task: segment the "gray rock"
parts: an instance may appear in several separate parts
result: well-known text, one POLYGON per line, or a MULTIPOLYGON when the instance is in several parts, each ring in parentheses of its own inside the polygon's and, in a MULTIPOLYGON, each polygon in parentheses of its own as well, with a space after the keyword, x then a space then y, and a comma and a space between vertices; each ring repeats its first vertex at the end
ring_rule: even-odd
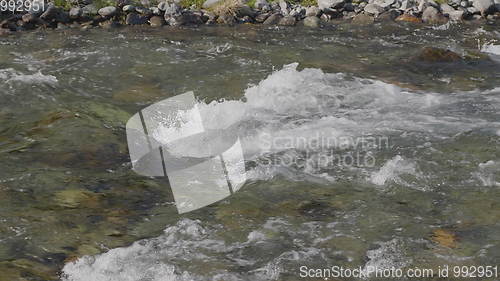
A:
POLYGON ((154 16, 149 19, 149 21, 151 26, 154 27, 160 27, 164 25, 165 25, 166 22, 165 22, 164 18, 163 18, 159 16, 154 16))
POLYGON ((253 21, 253 19, 252 18, 248 16, 245 16, 239 19, 240 21, 240 23, 252 23, 253 21))
POLYGON ((83 15, 88 16, 92 16, 97 14, 98 12, 98 10, 94 4, 90 4, 85 6, 82 8, 83 15))
POLYGON ((332 18, 332 16, 328 14, 325 14, 325 13, 321 15, 320 18, 323 22, 329 22, 332 18))
POLYGON ((461 1, 460 4, 461 7, 465 8, 469 7, 469 5, 468 1, 461 1))
POLYGON ((142 16, 134 12, 127 14, 127 16, 125 22, 128 25, 139 25, 146 24, 148 20, 148 18, 144 16, 142 16))
POLYGON ((280 8, 281 12, 283 15, 287 15, 289 14, 289 10, 288 3, 284 0, 280 0, 279 3, 280 8))
POLYGON ((376 0, 372 2, 374 3, 372 4, 376 4, 384 8, 388 8, 389 7, 397 1, 395 0, 376 0))
POLYGON ((203 3, 202 7, 205 9, 208 9, 214 6, 221 1, 223 0, 207 0, 203 3))
POLYGON ((43 20, 48 21, 52 20, 56 18, 60 11, 60 9, 52 5, 49 5, 49 6, 45 12, 41 14, 40 18, 43 20))
POLYGON ((218 22, 223 24, 232 25, 236 24, 236 20, 232 13, 227 12, 222 14, 218 16, 218 22))
POLYGON ((463 10, 455 10, 452 12, 448 13, 449 19, 453 21, 459 21, 463 20, 465 13, 463 10))
POLYGON ((267 13, 261 13, 263 14, 259 14, 255 17, 255 21, 258 23, 263 23, 270 15, 267 13))
POLYGON ((469 7, 466 9, 468 13, 473 14, 478 14, 481 12, 475 7, 469 7))
POLYGON ((122 11, 128 13, 132 12, 135 12, 136 7, 132 5, 125 5, 122 10, 124 10, 122 11))
POLYGON ((237 8, 236 15, 241 18, 245 17, 246 16, 253 18, 254 18, 256 14, 254 10, 247 5, 243 5, 237 8))
POLYGON ((400 8, 401 10, 406 11, 415 7, 416 7, 416 2, 412 0, 404 0, 401 2, 401 6, 400 8))
POLYGON ((392 9, 383 13, 377 17, 377 21, 393 21, 398 17, 401 15, 400 11, 396 9, 392 9))
POLYGON ((151 7, 150 9, 153 15, 160 16, 162 15, 162 11, 159 8, 155 7, 151 7))
POLYGON ((374 17, 366 14, 359 14, 355 16, 352 21, 353 24, 364 25, 366 25, 374 23, 374 17))
POLYGON ((61 10, 60 10, 55 19, 57 21, 63 23, 69 23, 71 20, 69 16, 69 13, 65 11, 61 10))
POLYGON ((167 4, 168 6, 167 2, 160 2, 157 6, 158 9, 162 11, 165 11, 166 9, 167 4))
POLYGON ((209 25, 214 24, 217 22, 217 15, 214 13, 209 11, 205 11, 204 16, 206 19, 206 20, 205 24, 209 25))
POLYGON ((187 11, 189 12, 184 12, 182 15, 184 23, 190 25, 199 25, 204 24, 205 21, 203 15, 200 11, 192 12, 194 11, 187 11))
POLYGON ((376 4, 367 4, 364 9, 365 12, 373 15, 377 16, 386 10, 382 7, 376 4))
POLYGON ((432 6, 427 6, 429 7, 426 7, 422 14, 422 20, 424 23, 437 24, 446 22, 446 18, 439 12, 439 10, 432 6))
POLYGON ((69 13, 69 17, 72 19, 77 19, 82 16, 83 12, 81 8, 78 7, 74 7, 70 9, 69 13))
POLYGON ((314 16, 312 17, 317 17, 320 13, 320 9, 316 6, 311 6, 306 8, 305 16, 307 17, 314 16))
POLYGON ((120 27, 121 25, 120 23, 112 20, 108 20, 100 23, 99 24, 102 28, 109 29, 120 27))
MULTIPOLYGON (((22 21, 27 24, 36 22, 38 18, 36 18, 38 17, 34 14, 27 13, 22 16, 22 21)), ((25 26, 27 25, 22 25, 25 26)))
POLYGON ((174 3, 167 3, 164 8, 165 8, 164 13, 165 11, 165 19, 174 15, 176 15, 180 14, 181 10, 181 8, 178 4, 174 3))
POLYGON ((142 7, 136 7, 135 9, 137 13, 144 15, 145 15, 149 16, 153 14, 152 10, 150 8, 142 7))
POLYGON ((311 28, 315 28, 319 27, 319 23, 320 21, 318 17, 316 16, 307 16, 303 21, 304 26, 311 27, 311 28))
POLYGON ((330 8, 339 8, 343 6, 345 1, 343 0, 317 0, 319 9, 322 10, 330 8))
POLYGON ((276 13, 271 15, 262 23, 265 25, 273 25, 278 24, 282 17, 282 15, 278 13, 276 13))
POLYGON ((441 8, 439 7, 441 6, 434 1, 432 0, 425 0, 424 2, 428 5, 435 7, 437 9, 441 8))
POLYGON ((325 9, 322 13, 328 15, 330 19, 339 18, 340 18, 344 15, 339 10, 331 9, 325 9))
POLYGON ((305 17, 305 16, 306 9, 305 8, 301 6, 298 6, 296 7, 290 11, 289 15, 297 18, 301 18, 305 17))
POLYGON ((444 15, 448 15, 456 10, 449 5, 445 3, 442 3, 440 6, 440 8, 444 15))
POLYGON ((351 3, 346 3, 344 6, 343 10, 346 12, 354 12, 355 10, 355 6, 351 3))
POLYGON ((112 6, 108 6, 103 8, 102 8, 98 10, 98 14, 102 16, 103 17, 110 17, 115 15, 117 11, 117 8, 112 6))
POLYGON ((255 4, 254 5, 255 8, 261 10, 263 7, 268 6, 269 8, 269 3, 265 0, 256 0, 255 4))
POLYGON ((473 0, 473 7, 475 7, 483 16, 494 11, 495 9, 495 2, 492 0, 473 0))
POLYGON ((279 20, 278 25, 287 26, 294 26, 296 24, 296 20, 295 17, 291 16, 285 16, 279 20))

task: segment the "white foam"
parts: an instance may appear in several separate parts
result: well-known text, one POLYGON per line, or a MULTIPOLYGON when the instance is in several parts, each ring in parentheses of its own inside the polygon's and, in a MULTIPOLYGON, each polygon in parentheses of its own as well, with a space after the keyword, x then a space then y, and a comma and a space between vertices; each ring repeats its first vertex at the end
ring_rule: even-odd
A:
MULTIPOLYGON (((362 151, 382 149, 376 148, 355 147, 359 139, 366 136, 381 136, 390 140, 391 135, 406 136, 413 139, 418 134, 438 139, 452 136, 458 133, 490 125, 491 121, 446 111, 471 97, 470 93, 447 95, 431 93, 415 93, 390 84, 374 80, 348 77, 343 74, 333 74, 325 73, 318 69, 297 70, 298 64, 294 63, 274 72, 257 84, 245 90, 244 98, 237 100, 214 101, 210 103, 199 102, 198 107, 204 127, 207 131, 218 132, 222 130, 228 137, 240 136, 246 160, 257 161, 254 169, 249 171, 250 179, 267 179, 279 174, 294 180, 304 180, 335 181, 335 172, 331 168, 311 163, 327 152, 336 153, 341 150, 362 151), (264 165, 257 160, 267 157, 280 160, 289 159, 294 164, 301 161, 305 163, 299 170, 281 162, 276 165, 264 165)), ((183 153, 194 156, 202 153, 199 145, 187 141, 182 143, 183 153)), ((221 140, 227 136, 220 136, 212 138, 203 138, 204 145, 217 148, 225 143, 221 140)), ((391 179, 391 175, 379 175, 372 177, 375 184, 382 184, 391 179)), ((339 166, 332 161, 325 166, 339 166)))
POLYGON ((368 251, 366 255, 369 260, 364 267, 364 272, 372 272, 370 268, 379 270, 390 269, 400 269, 411 263, 411 259, 407 258, 404 254, 402 250, 402 240, 395 238, 391 240, 386 242, 380 242, 378 248, 368 251))
POLYGON ((481 47, 481 51, 487 53, 490 57, 492 59, 498 62, 500 62, 500 45, 490 44, 485 44, 481 47))
POLYGON ((31 74, 24 74, 17 71, 11 68, 6 69, 0 69, 0 79, 5 81, 7 83, 15 82, 19 82, 27 84, 45 84, 54 85, 58 83, 58 81, 56 77, 52 75, 44 75, 39 71, 35 73, 31 74))
POLYGON ((162 235, 155 238, 138 241, 128 247, 114 249, 100 255, 83 257, 74 262, 67 263, 63 268, 62 281, 136 281, 140 280, 157 281, 238 280, 278 280, 283 271, 290 271, 291 265, 300 261, 309 260, 320 257, 324 254, 320 248, 315 248, 318 235, 324 230, 321 225, 312 226, 308 224, 293 226, 280 218, 271 218, 249 234, 247 241, 227 243, 220 239, 217 231, 221 227, 216 225, 207 226, 198 220, 182 219, 174 225, 167 227, 162 235), (269 249, 266 255, 248 255, 248 249, 260 249, 259 243, 275 243, 267 239, 266 232, 272 232, 275 240, 278 234, 280 239, 291 245, 285 249, 278 247, 273 250, 269 249), (248 272, 240 273, 231 269, 239 266, 245 266, 249 268, 248 272), (225 264, 221 264, 220 256, 226 256, 225 264))
MULTIPOLYGON (((106 253, 95 256, 85 256, 74 262, 67 263, 63 270, 62 280, 67 281, 136 281, 140 280, 163 281, 183 281, 200 280, 196 276, 187 272, 183 272, 179 273, 175 266, 165 262, 164 261, 170 258, 192 258, 198 254, 188 252, 194 243, 202 243, 206 235, 205 231, 201 226, 199 221, 185 219, 178 222, 177 225, 165 229, 164 234, 157 238, 135 242, 132 246, 128 247, 113 249, 106 253)), ((221 242, 213 247, 218 247, 222 242, 221 242)))
POLYGON ((500 55, 500 45, 490 44, 484 44, 481 49, 482 52, 484 52, 496 55, 500 55))
POLYGON ((489 160, 489 161, 482 163, 479 164, 479 171, 475 174, 476 176, 480 181, 483 186, 500 186, 500 182, 498 181, 497 180, 497 176, 500 175, 500 163, 497 162, 492 160, 489 160))
POLYGON ((414 162, 406 160, 402 157, 400 155, 396 155, 395 157, 389 160, 381 167, 379 171, 372 173, 370 180, 374 184, 379 185, 383 185, 390 181, 399 181, 399 175, 404 174, 411 174, 416 175, 416 166, 414 162))

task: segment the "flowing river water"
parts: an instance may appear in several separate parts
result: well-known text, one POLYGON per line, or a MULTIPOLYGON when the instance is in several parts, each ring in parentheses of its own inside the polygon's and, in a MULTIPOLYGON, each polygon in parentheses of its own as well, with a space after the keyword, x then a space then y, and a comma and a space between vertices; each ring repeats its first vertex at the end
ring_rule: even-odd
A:
MULTIPOLYGON (((324 280, 301 277, 301 268, 421 268, 437 270, 440 265, 495 266, 500 263, 500 28, 493 25, 448 25, 437 27, 419 27, 385 23, 368 26, 340 25, 318 29, 243 26, 170 29, 138 29, 37 31, 0 39, 0 280, 129 281, 192 280, 324 280), (248 181, 239 192, 216 204, 179 216, 166 178, 142 177, 131 170, 124 124, 135 113, 152 103, 193 90, 203 116, 213 121, 211 125, 242 136, 249 150, 246 165, 248 181), (449 62, 426 61, 418 55, 426 45, 448 49, 463 57, 449 62), (268 145, 276 139, 283 143, 268 145)), ((396 280, 443 280, 436 276, 417 279, 401 277, 396 280)), ((360 280, 352 277, 328 280, 360 280)))

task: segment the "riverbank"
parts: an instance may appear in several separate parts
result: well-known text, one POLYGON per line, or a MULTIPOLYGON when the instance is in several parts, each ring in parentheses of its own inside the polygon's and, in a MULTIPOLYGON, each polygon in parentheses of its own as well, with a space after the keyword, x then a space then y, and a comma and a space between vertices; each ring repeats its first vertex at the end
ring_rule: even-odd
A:
MULTIPOLYGON (((8 35, 18 31, 48 28, 64 29, 69 27, 86 29, 96 27, 111 28, 123 25, 148 25, 152 27, 194 25, 215 25, 256 24, 289 26, 302 25, 315 28, 341 21, 350 21, 356 24, 370 24, 381 21, 409 22, 415 24, 425 24, 442 25, 448 22, 479 21, 486 23, 498 22, 500 18, 500 0, 419 0, 308 0, 298 2, 255 0, 244 2, 237 0, 208 0, 204 2, 188 0, 179 0, 155 3, 145 0, 138 2, 127 0, 112 1, 94 0, 84 0, 58 1, 47 3, 33 0, 26 11, 11 13, 6 5, 0 19, 0 35, 8 35)), ((23 10, 13 6, 11 10, 23 10)))

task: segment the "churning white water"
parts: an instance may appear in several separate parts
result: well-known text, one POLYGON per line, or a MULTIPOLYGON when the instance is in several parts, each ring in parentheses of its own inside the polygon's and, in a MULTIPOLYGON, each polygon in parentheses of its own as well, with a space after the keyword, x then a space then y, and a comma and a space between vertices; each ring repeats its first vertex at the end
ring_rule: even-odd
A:
MULTIPOLYGON (((413 185, 402 178, 405 174, 415 177, 424 184, 419 165, 425 161, 414 155, 401 156, 398 152, 411 145, 441 155, 433 144, 475 130, 499 131, 500 123, 493 108, 499 108, 498 89, 482 96, 470 92, 446 94, 415 92, 379 81, 352 77, 345 74, 327 74, 318 69, 297 70, 298 64, 294 63, 283 67, 256 85, 248 87, 242 100, 215 101, 207 104, 200 101, 198 107, 206 130, 226 130, 230 136, 236 135, 241 138, 246 160, 254 164, 247 172, 250 180, 268 180, 279 175, 290 180, 335 182, 345 169, 361 175, 367 185, 381 186, 394 183, 409 187, 413 185), (347 165, 330 156, 346 152, 371 156, 375 161, 369 165, 347 165), (473 100, 475 108, 467 107, 473 100)), ((97 281, 234 280, 276 280, 283 271, 283 264, 293 261, 322 257, 325 253, 317 247, 326 238, 315 232, 328 227, 332 236, 336 235, 334 223, 311 228, 310 224, 304 224, 298 229, 293 229, 283 220, 273 218, 251 233, 246 242, 227 243, 213 235, 213 226, 208 227, 199 221, 184 219, 166 228, 163 234, 156 238, 138 241, 131 246, 112 250, 98 256, 86 256, 65 265, 62 279, 66 281, 93 280, 97 281), (235 253, 243 249, 257 247, 268 239, 267 233, 274 228, 288 234, 298 243, 295 250, 286 249, 278 256, 260 263, 257 258, 235 253), (246 274, 218 270, 214 277, 199 276, 186 269, 180 269, 174 264, 182 260, 210 264, 220 258, 222 254, 231 256, 230 263, 236 266, 253 266, 257 268, 246 274), (306 246, 300 243, 300 234, 312 242, 306 246)), ((404 265, 398 239, 381 243, 382 249, 368 251, 368 266, 375 264, 382 266, 404 265)), ((493 167, 499 166, 494 162, 485 162, 479 166, 478 174, 469 177, 486 185, 498 184, 493 167)), ((177 149, 195 155, 199 153, 194 143, 183 143, 171 148, 173 153, 177 149)))

